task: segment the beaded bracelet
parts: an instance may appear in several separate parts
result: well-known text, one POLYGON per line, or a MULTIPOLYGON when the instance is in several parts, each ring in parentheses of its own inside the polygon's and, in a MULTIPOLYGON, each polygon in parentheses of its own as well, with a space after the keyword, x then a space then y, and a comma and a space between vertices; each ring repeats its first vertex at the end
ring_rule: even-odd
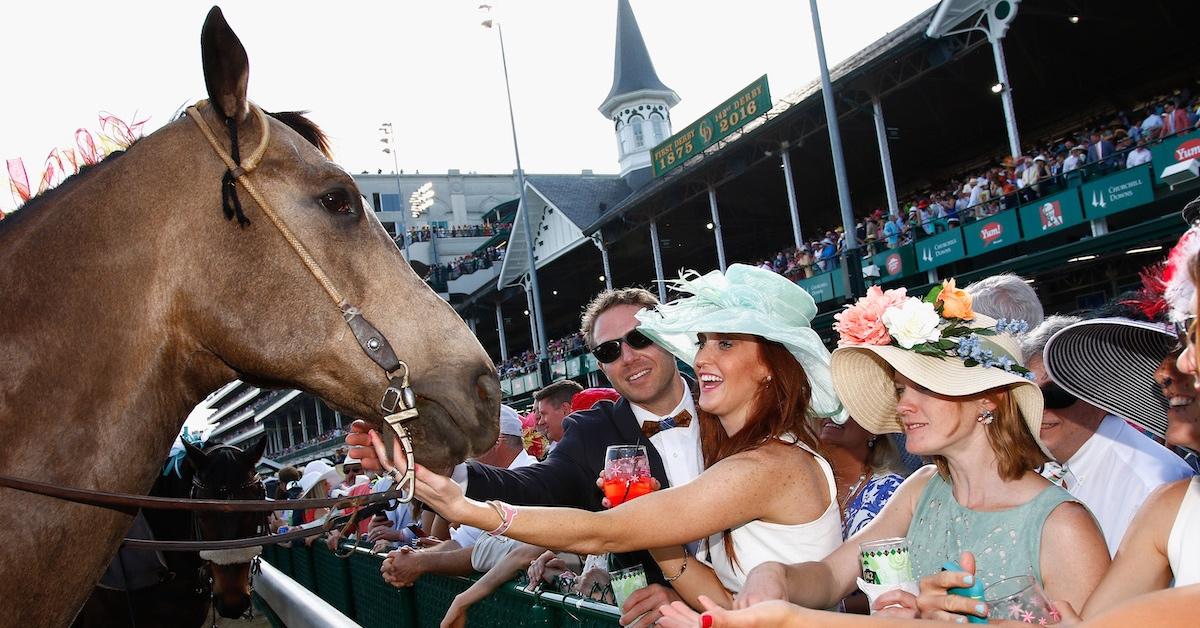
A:
POLYGON ((495 510, 500 517, 501 522, 497 528, 486 533, 491 536, 501 536, 510 528, 517 514, 517 510, 513 507, 501 501, 495 500, 491 500, 486 503, 495 510))

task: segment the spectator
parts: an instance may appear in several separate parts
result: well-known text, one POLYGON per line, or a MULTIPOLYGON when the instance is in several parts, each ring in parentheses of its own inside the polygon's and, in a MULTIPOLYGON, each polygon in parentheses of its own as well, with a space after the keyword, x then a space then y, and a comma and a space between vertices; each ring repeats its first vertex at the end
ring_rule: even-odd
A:
POLYGON ((1165 110, 1162 117, 1162 123, 1161 136, 1166 137, 1189 130, 1190 126, 1187 111, 1179 107, 1174 100, 1169 100, 1165 105, 1165 110))
POLYGON ((988 277, 967 286, 965 290, 971 298, 974 311, 998 319, 1025 321, 1031 329, 1041 324, 1044 314, 1041 303, 1032 287, 1017 274, 1003 273, 988 277))
POLYGON ((1138 140, 1135 148, 1128 154, 1125 165, 1126 168, 1132 168, 1136 166, 1151 162, 1152 158, 1152 153, 1146 148, 1144 140, 1138 140))
POLYGON ((1144 137, 1150 140, 1155 140, 1160 139, 1162 135, 1163 117, 1162 106, 1159 105, 1149 112, 1141 124, 1140 129, 1144 137))
POLYGON ((550 451, 562 439, 564 431, 563 421, 572 413, 572 400, 575 395, 583 391, 583 386, 571 380, 560 380, 549 385, 534 393, 535 406, 538 417, 538 428, 551 442, 550 451))
MULTIPOLYGON (((1042 409, 1040 390, 1021 373, 1019 343, 1011 334, 943 336, 947 332, 996 329, 996 321, 972 311, 965 294, 946 281, 939 304, 970 324, 945 319, 902 291, 873 292, 839 315, 839 347, 832 356, 833 385, 853 418, 871 433, 906 432, 909 452, 932 457, 936 464, 921 469, 904 483, 872 524, 823 560, 791 565, 767 563, 750 572, 742 596, 750 600, 771 599, 783 594, 792 602, 809 608, 828 608, 851 592, 860 573, 859 543, 906 535, 913 573, 917 578, 938 574, 942 564, 969 548, 964 567, 989 584, 1014 575, 1033 575, 1050 598, 1082 605, 1101 578, 1110 561, 1101 533, 1084 506, 1031 470, 1050 458, 1038 438, 1042 409), (925 317, 936 316, 937 332, 955 345, 930 356, 905 347, 929 341, 929 334, 916 339, 901 331, 894 344, 886 336, 881 344, 877 332, 883 320, 901 320, 893 317, 925 317)), ((914 609, 916 598, 900 589, 881 596, 875 606, 902 602, 914 609)), ((953 612, 961 605, 938 609, 953 612)))
POLYGON ((1064 174, 1071 172, 1083 166, 1086 160, 1087 148, 1081 145, 1070 148, 1070 154, 1064 160, 1062 170, 1064 174))
MULTIPOLYGON (((1046 356, 1050 363, 1043 365, 1042 353, 1051 337, 1081 321, 1077 317, 1052 316, 1022 338, 1021 348, 1026 364, 1036 377, 1045 401, 1040 435, 1060 465, 1054 465, 1043 473, 1081 501, 1097 519, 1111 555, 1115 554, 1134 516, 1150 493, 1166 483, 1192 476, 1191 470, 1180 458, 1127 424, 1124 419, 1095 406, 1066 391, 1050 377, 1065 371, 1089 370, 1089 380, 1103 386, 1120 388, 1127 377, 1119 377, 1126 365, 1113 364, 1099 337, 1079 354, 1069 350, 1046 356)), ((1116 319, 1104 319, 1110 321, 1101 332, 1115 329, 1111 325, 1127 326, 1116 319)), ((1085 323, 1084 328, 1095 330, 1101 329, 1085 323)))
POLYGON ((1093 132, 1091 136, 1091 142, 1087 154, 1087 163, 1104 163, 1111 157, 1114 152, 1114 147, 1112 142, 1108 139, 1103 137, 1097 132, 1093 132))

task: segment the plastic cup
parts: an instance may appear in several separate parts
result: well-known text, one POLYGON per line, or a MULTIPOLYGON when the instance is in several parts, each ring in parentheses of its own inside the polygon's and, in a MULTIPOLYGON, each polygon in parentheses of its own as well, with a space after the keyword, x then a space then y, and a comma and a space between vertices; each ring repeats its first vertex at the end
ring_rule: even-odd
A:
POLYGON ((1001 580, 987 587, 984 593, 984 597, 989 609, 989 619, 1003 619, 1037 625, 1049 625, 1058 623, 1061 617, 1042 590, 1036 579, 1032 576, 1025 575, 1012 577, 1001 580))
POLYGON ((620 570, 611 572, 611 584, 618 609, 622 606, 627 598, 635 591, 647 586, 646 576, 642 565, 635 566, 620 570))
POLYGON ((860 544, 860 562, 863 580, 870 584, 890 586, 897 586, 914 580, 911 567, 908 541, 904 538, 888 538, 860 544))

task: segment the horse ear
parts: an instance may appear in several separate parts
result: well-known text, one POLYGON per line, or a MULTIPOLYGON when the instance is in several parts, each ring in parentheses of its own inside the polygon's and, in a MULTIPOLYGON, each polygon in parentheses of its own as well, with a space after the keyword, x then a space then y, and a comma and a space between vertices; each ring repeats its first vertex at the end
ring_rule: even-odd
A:
POLYGON ((247 96, 248 74, 248 59, 244 47, 225 19, 219 7, 213 6, 209 12, 202 28, 201 47, 204 77, 210 102, 227 118, 240 122, 249 115, 247 96))
POLYGON ((186 440, 182 440, 186 453, 186 457, 196 470, 204 469, 207 465, 208 460, 206 454, 203 450, 186 440))
POLYGON ((267 442, 266 435, 258 437, 258 440, 244 449, 242 455, 242 460, 247 463, 252 467, 256 466, 258 462, 263 456, 267 442))

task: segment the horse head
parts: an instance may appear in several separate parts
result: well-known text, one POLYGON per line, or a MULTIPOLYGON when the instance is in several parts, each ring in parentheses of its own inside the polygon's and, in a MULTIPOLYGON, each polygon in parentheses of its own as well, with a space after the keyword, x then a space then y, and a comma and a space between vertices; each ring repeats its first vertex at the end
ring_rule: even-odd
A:
POLYGON ((261 145, 266 149, 250 177, 260 194, 251 198, 240 182, 236 186, 241 208, 221 216, 222 178, 227 169, 191 120, 183 120, 179 135, 188 137, 186 176, 195 182, 194 214, 182 223, 180 235, 189 235, 178 253, 194 261, 185 265, 187 280, 176 282, 190 306, 202 313, 191 331, 195 343, 205 348, 243 380, 263 386, 300 388, 312 392, 346 414, 379 424, 386 413, 379 405, 388 383, 384 370, 366 354, 347 325, 345 308, 351 305, 374 324, 406 364, 421 418, 411 425, 419 461, 439 467, 487 449, 495 440, 500 389, 493 363, 460 317, 415 274, 360 194, 350 174, 329 160, 321 131, 298 114, 260 116, 247 98, 248 58, 240 42, 215 6, 206 20, 201 39, 209 106, 198 110, 204 122, 230 153, 235 136, 243 157, 261 145), (301 248, 294 247, 267 211, 272 210, 301 248), (302 255, 308 255, 314 264, 305 265, 302 255))
MULTIPOLYGON (((260 500, 265 497, 264 487, 257 477, 255 468, 265 449, 266 437, 262 437, 244 449, 224 444, 202 450, 185 440, 186 457, 194 470, 191 497, 197 499, 231 499, 260 500)), ((260 548, 200 551, 200 556, 211 574, 213 603, 218 613, 227 618, 241 617, 248 609, 251 602, 250 573, 251 562, 261 552, 260 548)), ((249 538, 267 534, 267 514, 260 512, 226 513, 197 512, 193 514, 197 538, 205 541, 249 538)))

